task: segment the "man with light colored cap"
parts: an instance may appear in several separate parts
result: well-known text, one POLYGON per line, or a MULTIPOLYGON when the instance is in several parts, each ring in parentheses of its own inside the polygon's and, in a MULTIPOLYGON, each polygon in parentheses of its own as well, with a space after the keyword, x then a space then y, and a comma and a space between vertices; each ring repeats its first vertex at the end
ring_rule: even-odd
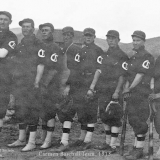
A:
POLYGON ((150 86, 150 82, 153 75, 154 59, 152 55, 147 51, 145 49, 145 44, 146 36, 144 32, 142 31, 137 30, 132 34, 133 46, 134 55, 130 58, 128 62, 124 62, 122 65, 127 74, 126 75, 127 82, 125 86, 125 88, 123 92, 124 96, 124 98, 127 98, 127 107, 128 119, 129 123, 133 128, 133 130, 135 134, 135 139, 134 143, 133 148, 126 156, 127 159, 139 159, 143 157, 143 149, 145 140, 145 136, 148 130, 148 126, 146 121, 148 120, 149 116, 149 110, 148 97, 151 92, 150 86))
POLYGON ((43 48, 44 48, 42 43, 35 37, 34 32, 34 21, 31 19, 27 18, 19 22, 19 24, 22 28, 22 33, 24 37, 21 41, 17 46, 16 50, 17 52, 16 56, 12 59, 14 66, 11 70, 13 74, 12 78, 13 82, 12 88, 12 92, 15 98, 15 104, 17 108, 16 109, 15 115, 19 123, 19 133, 18 140, 10 144, 8 144, 8 147, 16 147, 25 146, 22 150, 23 152, 30 151, 36 148, 35 141, 36 143, 36 135, 37 127, 39 119, 39 112, 41 108, 40 97, 39 90, 35 88, 36 75, 37 71, 38 55, 42 55, 42 57, 45 52, 47 54, 43 48), (28 125, 29 135, 29 139, 27 143, 26 136, 26 129, 28 125))
POLYGON ((61 73, 62 65, 62 55, 63 57, 62 51, 58 45, 54 43, 53 38, 54 26, 50 23, 45 23, 38 26, 42 36, 42 40, 44 44, 44 48, 47 53, 37 55, 40 57, 39 58, 37 69, 36 81, 35 84, 37 88, 40 88, 42 103, 42 108, 40 111, 40 117, 42 120, 42 140, 43 145, 39 148, 41 149, 46 149, 51 147, 52 145, 52 134, 54 130, 55 125, 56 107, 56 103, 58 103, 58 99, 60 96, 60 83, 59 74, 61 73))
POLYGON ((122 86, 124 82, 124 74, 125 72, 122 67, 122 63, 128 60, 128 58, 126 54, 121 50, 118 44, 120 40, 119 33, 118 31, 114 30, 109 30, 106 35, 107 39, 106 40, 109 47, 107 51, 102 57, 101 74, 98 82, 97 87, 99 91, 99 107, 100 117, 103 123, 106 135, 105 141, 106 142, 99 146, 95 146, 96 149, 105 150, 109 153, 107 154, 112 154, 116 152, 116 148, 118 135, 119 133, 119 129, 121 125, 122 111, 123 113, 122 108, 120 104, 120 95, 122 91, 122 86))
MULTIPOLYGON (((61 99, 62 103, 59 105, 64 106, 64 107, 66 111, 64 112, 65 111, 61 108, 58 109, 57 114, 58 112, 58 117, 63 126, 63 131, 60 144, 61 143, 60 147, 55 150, 57 152, 61 152, 68 151, 69 149, 69 135, 74 116, 75 116, 75 109, 72 104, 73 103, 67 103, 72 101, 72 97, 71 99, 72 93, 71 96, 69 92, 70 88, 70 85, 66 83, 66 78, 63 78, 65 81, 62 82, 62 85, 64 85, 64 90, 63 88, 62 94, 64 98, 61 99), (67 101, 65 100, 68 99, 67 101)), ((73 77, 78 67, 79 62, 74 60, 76 56, 79 56, 80 51, 80 47, 75 44, 74 44, 73 40, 74 36, 74 30, 72 27, 68 26, 62 29, 62 34, 64 43, 62 51, 63 51, 64 56, 64 60, 63 62, 65 66, 63 67, 69 69, 69 74, 67 72, 67 78, 68 80, 68 75, 69 77, 73 77)), ((62 74, 66 75, 66 71, 62 74)))
POLYGON ((78 118, 78 120, 81 124, 81 133, 79 139, 74 142, 71 146, 72 147, 77 148, 77 150, 85 150, 91 148, 91 142, 95 124, 97 120, 98 100, 96 92, 96 84, 100 74, 100 72, 99 68, 101 64, 101 56, 103 53, 102 49, 94 43, 95 35, 95 30, 91 28, 85 28, 83 32, 84 43, 82 48, 79 54, 76 55, 75 59, 78 63, 78 67, 74 70, 73 69, 74 73, 71 77, 70 75, 67 84, 70 85, 70 89, 69 93, 72 95, 73 99, 73 106, 76 110, 78 118))
POLYGON ((0 116, 0 131, 1 131, 3 124, 3 120, 1 120, 5 117, 6 111, 7 109, 7 117, 9 113, 10 115, 11 113, 7 108, 10 97, 10 87, 12 82, 10 81, 12 80, 11 73, 12 75, 11 68, 13 67, 11 61, 12 58, 15 54, 15 48, 17 44, 18 41, 16 35, 12 32, 9 29, 9 27, 12 22, 12 16, 9 12, 5 11, 0 11, 0 57, 1 61, 0 66, 1 73, 0 74, 0 82, 1 80, 0 87, 1 92, 0 97, 0 111, 1 109, 0 116))

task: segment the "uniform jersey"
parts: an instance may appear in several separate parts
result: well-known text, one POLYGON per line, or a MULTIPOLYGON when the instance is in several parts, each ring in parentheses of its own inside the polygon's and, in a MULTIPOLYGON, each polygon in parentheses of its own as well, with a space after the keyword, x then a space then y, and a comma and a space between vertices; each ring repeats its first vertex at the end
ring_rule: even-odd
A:
MULTIPOLYGON (((130 58, 128 62, 124 62, 122 65, 123 69, 126 70, 127 75, 127 79, 131 85, 131 83, 132 83, 137 73, 142 73, 144 74, 143 78, 139 84, 138 86, 142 85, 140 84, 149 85, 150 83, 151 77, 153 76, 153 72, 154 60, 153 56, 148 52, 146 51, 144 47, 142 47, 138 50, 136 50, 136 53, 130 58)), ((136 86, 135 88, 137 88, 136 86)))
POLYGON ((61 62, 62 56, 62 51, 58 45, 52 41, 48 43, 43 43, 43 47, 44 45, 45 52, 41 51, 38 52, 39 59, 38 63, 40 64, 41 63, 45 65, 46 69, 47 70, 54 69, 58 71, 62 70, 61 69, 61 64, 62 66, 61 62))
POLYGON ((66 53, 66 62, 65 62, 67 66, 67 67, 70 71, 70 73, 69 77, 67 81, 67 83, 70 83, 71 80, 73 84, 74 81, 75 83, 77 79, 76 76, 76 75, 79 69, 80 59, 80 50, 81 48, 75 44, 73 42, 68 48, 64 47, 63 50, 63 54, 65 55, 66 53))
POLYGON ((40 50, 38 53, 38 64, 43 64, 45 67, 43 75, 43 80, 45 81, 46 76, 48 75, 48 71, 53 70, 51 71, 56 70, 59 74, 62 70, 62 58, 63 54, 62 51, 59 46, 52 41, 48 41, 50 42, 43 42, 43 46, 44 50, 40 50))
POLYGON ((36 75, 37 69, 38 53, 41 52, 39 51, 44 52, 44 50, 41 43, 35 36, 36 35, 33 35, 29 37, 24 37, 21 41, 21 43, 17 45, 16 50, 16 55, 13 59, 14 66, 13 69, 13 78, 15 81, 15 85, 17 85, 17 87, 21 85, 25 85, 24 87, 29 85, 33 85, 36 75))
POLYGON ((113 85, 112 87, 113 84, 115 88, 116 84, 117 85, 119 77, 124 74, 124 71, 122 67, 122 63, 126 61, 128 61, 128 57, 119 47, 113 48, 109 48, 106 53, 102 56, 101 74, 98 83, 98 87, 100 90, 103 89, 111 87, 112 89, 113 85))
POLYGON ((15 54, 15 48, 17 44, 17 39, 16 35, 12 32, 8 30, 4 31, 1 31, 0 29, 0 49, 4 48, 5 49, 9 52, 8 53, 6 57, 4 58, 0 58, 0 75, 1 83, 3 86, 5 82, 6 83, 9 82, 10 84, 9 79, 10 79, 9 77, 10 69, 13 67, 11 61, 10 61, 12 56, 15 54))
POLYGON ((99 47, 93 43, 89 45, 84 45, 81 50, 77 52, 77 54, 71 58, 73 62, 74 66, 73 64, 74 67, 72 67, 70 76, 69 77, 67 83, 72 85, 72 89, 74 88, 87 87, 85 86, 89 87, 93 81, 94 75, 97 69, 100 69, 102 54, 103 54, 103 50, 99 47))
POLYGON ((100 69, 100 66, 102 62, 101 63, 102 57, 101 57, 103 54, 103 50, 99 47, 93 43, 89 45, 83 45, 85 46, 81 49, 80 56, 80 62, 79 81, 83 86, 87 86, 89 87, 93 80, 94 76, 95 73, 97 69, 100 69))
POLYGON ((0 48, 4 48, 4 49, 8 50, 9 54, 6 56, 10 56, 10 55, 15 48, 15 47, 17 43, 17 39, 16 35, 12 32, 8 30, 6 31, 1 31, 0 29, 0 48))

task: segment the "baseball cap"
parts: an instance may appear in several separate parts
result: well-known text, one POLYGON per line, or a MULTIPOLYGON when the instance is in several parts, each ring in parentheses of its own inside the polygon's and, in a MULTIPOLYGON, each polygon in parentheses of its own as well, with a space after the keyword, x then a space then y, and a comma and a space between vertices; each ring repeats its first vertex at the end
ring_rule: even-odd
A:
POLYGON ((135 31, 134 32, 131 36, 134 37, 135 36, 141 38, 143 40, 145 40, 146 36, 146 35, 143 31, 137 30, 135 31))
POLYGON ((69 32, 74 34, 74 29, 72 27, 68 26, 66 28, 65 26, 62 30, 62 32, 63 34, 69 32))
POLYGON ((106 36, 110 36, 120 39, 119 36, 119 32, 115 30, 110 30, 108 31, 106 36))
POLYGON ((0 11, 0 15, 5 15, 10 18, 11 21, 12 17, 12 16, 9 12, 5 11, 0 11))
POLYGON ((47 26, 51 28, 52 32, 54 31, 54 26, 50 23, 45 23, 40 25, 39 24, 39 29, 40 31, 43 27, 47 26))
POLYGON ((22 26, 23 23, 28 22, 26 23, 31 23, 31 24, 34 29, 34 21, 32 19, 28 18, 24 19, 18 23, 20 24, 18 25, 22 26))
POLYGON ((86 35, 86 34, 95 35, 95 30, 91 28, 86 28, 85 30, 84 28, 83 34, 86 35))

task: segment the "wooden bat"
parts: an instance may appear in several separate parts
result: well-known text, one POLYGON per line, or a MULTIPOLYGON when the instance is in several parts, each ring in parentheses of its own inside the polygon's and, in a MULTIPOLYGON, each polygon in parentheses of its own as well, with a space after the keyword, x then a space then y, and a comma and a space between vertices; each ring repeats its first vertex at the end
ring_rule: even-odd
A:
MULTIPOLYGON (((153 160, 153 151, 154 153, 153 144, 153 126, 156 109, 155 106, 155 102, 153 101, 149 101, 150 112, 150 116, 149 131, 149 144, 148 149, 149 155, 148 156, 148 160, 153 160)), ((154 92, 154 79, 152 78, 151 82, 150 87, 152 91, 153 94, 154 92)))
POLYGON ((126 129, 127 117, 126 104, 126 100, 124 97, 123 102, 123 111, 122 126, 121 138, 120 143, 120 155, 123 156, 124 152, 124 147, 125 139, 126 129))

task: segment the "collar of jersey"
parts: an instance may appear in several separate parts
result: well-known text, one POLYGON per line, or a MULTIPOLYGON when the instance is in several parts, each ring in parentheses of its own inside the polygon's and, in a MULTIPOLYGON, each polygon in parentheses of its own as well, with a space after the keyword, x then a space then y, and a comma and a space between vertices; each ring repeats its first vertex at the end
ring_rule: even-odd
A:
POLYGON ((133 51, 136 51, 135 55, 132 56, 136 57, 140 57, 144 56, 145 52, 144 53, 145 46, 143 46, 138 49, 134 49, 133 47, 133 51))
POLYGON ((36 38, 35 34, 33 34, 29 36, 23 38, 21 42, 22 43, 26 45, 29 45, 34 43, 36 39, 36 38))

